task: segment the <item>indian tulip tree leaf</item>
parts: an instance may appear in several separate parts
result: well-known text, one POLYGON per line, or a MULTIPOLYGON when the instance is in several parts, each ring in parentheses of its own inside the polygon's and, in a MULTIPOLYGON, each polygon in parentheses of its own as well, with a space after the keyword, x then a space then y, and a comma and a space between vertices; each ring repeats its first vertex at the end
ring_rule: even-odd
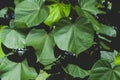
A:
POLYGON ((31 67, 29 67, 26 60, 20 63, 16 63, 11 61, 6 58, 4 58, 1 63, 0 68, 0 76, 1 80, 33 80, 37 77, 37 73, 36 73, 35 69, 34 69, 31 67))
POLYGON ((94 39, 94 31, 91 24, 89 24, 87 19, 83 17, 82 17, 78 19, 77 19, 75 23, 72 23, 68 20, 62 19, 64 20, 62 20, 57 24, 55 25, 57 26, 54 37, 55 41, 55 42, 60 49, 67 51, 76 53, 76 55, 77 55, 82 52, 86 50, 92 46, 94 39))
POLYGON ((46 65, 53 63, 56 59, 55 60, 54 51, 53 49, 55 45, 53 38, 51 34, 47 34, 47 32, 41 29, 32 29, 28 35, 26 39, 26 42, 27 46, 31 46, 34 47, 35 51, 36 49, 37 61, 38 61, 43 64, 46 65))
POLYGON ((111 63, 114 62, 116 57, 117 53, 116 51, 112 52, 104 51, 100 51, 101 55, 101 59, 106 60, 111 63))
POLYGON ((43 5, 45 0, 26 0, 16 5, 15 12, 15 22, 21 22, 26 23, 28 27, 32 27, 38 25, 44 21, 47 17, 49 13, 49 9, 43 5))
POLYGON ((19 4, 21 2, 25 0, 14 0, 15 5, 19 4))
POLYGON ((6 28, 4 28, 1 33, 1 36, 3 44, 7 47, 12 49, 23 48, 25 47, 25 36, 26 38, 25 34, 14 29, 6 28))
POLYGON ((119 52, 115 58, 115 59, 114 63, 117 65, 120 65, 120 54, 119 52))
POLYGON ((79 0, 78 2, 82 10, 83 10, 95 15, 101 13, 105 13, 99 9, 97 9, 103 6, 99 5, 102 3, 97 1, 99 0, 79 0))
POLYGON ((45 80, 51 75, 45 72, 46 71, 41 70, 38 76, 35 80, 45 80))
POLYGON ((43 22, 49 26, 52 26, 55 22, 59 21, 62 17, 68 17, 70 13, 70 4, 59 3, 55 3, 53 4, 48 6, 48 7, 50 11, 50 13, 46 20, 43 22))
POLYGON ((64 68, 65 72, 74 77, 74 78, 79 77, 80 78, 84 78, 89 75, 89 71, 82 69, 78 66, 77 65, 69 64, 68 65, 68 66, 64 68))
POLYGON ((116 67, 114 64, 114 66, 107 61, 105 60, 101 60, 97 61, 94 65, 91 70, 91 74, 90 75, 89 80, 119 80, 120 78, 120 65, 116 65, 116 67))

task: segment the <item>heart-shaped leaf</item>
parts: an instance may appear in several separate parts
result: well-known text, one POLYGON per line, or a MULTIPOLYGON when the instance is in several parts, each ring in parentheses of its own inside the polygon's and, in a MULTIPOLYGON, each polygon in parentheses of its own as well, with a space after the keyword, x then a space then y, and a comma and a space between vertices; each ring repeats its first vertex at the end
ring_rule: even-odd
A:
POLYGON ((27 61, 26 60, 20 63, 16 63, 11 61, 6 58, 5 58, 1 61, 0 66, 0 76, 1 80, 32 80, 36 78, 37 77, 37 73, 36 73, 35 69, 32 68, 28 66, 27 61))
POLYGON ((1 37, 3 44, 7 47, 12 49, 23 48, 25 47, 25 34, 14 29, 6 28, 4 28, 1 33, 1 37))
POLYGON ((74 78, 79 77, 80 78, 84 78, 89 75, 89 71, 82 69, 78 66, 77 65, 69 64, 68 65, 68 66, 64 68, 65 72, 74 77, 74 78))
POLYGON ((26 39, 27 46, 31 46, 35 48, 37 57, 37 61, 38 61, 43 64, 46 65, 47 65, 55 61, 56 60, 54 54, 54 50, 53 49, 55 45, 53 38, 54 37, 50 34, 47 34, 47 32, 43 30, 39 29, 32 29, 28 35, 26 39))
POLYGON ((76 53, 76 55, 77 55, 82 52, 91 47, 93 43, 94 37, 94 31, 91 24, 89 24, 87 19, 83 17, 82 17, 78 19, 77 20, 75 23, 72 23, 68 20, 64 20, 66 19, 61 20, 56 26, 57 26, 54 37, 56 43, 59 48, 63 50, 76 53))
POLYGON ((15 22, 21 22, 26 23, 28 27, 32 27, 38 25, 44 21, 47 17, 49 13, 49 9, 47 7, 43 6, 45 0, 24 0, 24 1, 17 5, 16 4, 15 13, 15 22))
POLYGON ((119 80, 120 78, 120 65, 114 66, 107 61, 105 60, 100 60, 96 62, 92 68, 91 73, 89 79, 90 80, 119 80))

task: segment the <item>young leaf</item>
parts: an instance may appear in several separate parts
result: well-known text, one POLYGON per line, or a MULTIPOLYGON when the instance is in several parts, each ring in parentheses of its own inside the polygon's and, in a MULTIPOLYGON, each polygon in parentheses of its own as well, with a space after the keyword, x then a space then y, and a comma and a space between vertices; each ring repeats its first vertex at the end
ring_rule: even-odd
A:
POLYGON ((0 12, 0 18, 4 18, 4 15, 7 13, 8 9, 6 6, 5 8, 1 9, 0 12))
POLYGON ((8 28, 4 28, 1 33, 1 37, 3 44, 7 47, 12 49, 23 48, 25 47, 25 34, 13 29, 8 28))
POLYGON ((51 75, 45 72, 46 71, 41 70, 39 75, 38 76, 35 80, 45 80, 51 75))
POLYGON ((91 24, 89 24, 86 18, 82 17, 80 18, 74 23, 73 24, 69 21, 64 19, 59 22, 56 29, 54 37, 56 43, 59 48, 63 50, 76 53, 76 55, 80 55, 78 54, 86 50, 92 46, 94 38, 94 31, 91 24))
POLYGON ((96 62, 92 68, 91 73, 89 79, 90 80, 119 80, 120 78, 120 65, 114 66, 111 65, 108 61, 104 60, 100 60, 96 62))
POLYGON ((35 69, 32 68, 28 66, 27 61, 26 60, 20 63, 16 63, 11 61, 6 58, 4 58, 1 63, 0 68, 0 78, 3 80, 32 80, 36 78, 37 77, 37 73, 36 73, 35 69))
POLYGON ((79 77, 80 78, 84 78, 89 75, 89 71, 82 69, 78 66, 72 64, 68 64, 68 65, 65 69, 64 67, 65 72, 74 77, 74 78, 79 77))
POLYGON ((44 30, 38 29, 32 29, 28 35, 26 39, 26 42, 27 46, 31 46, 34 47, 35 51, 36 49, 37 61, 38 61, 43 64, 46 65, 50 64, 56 60, 55 58, 53 49, 55 45, 53 38, 51 34, 47 34, 44 30))
POLYGON ((55 22, 59 21, 62 17, 68 17, 70 13, 70 4, 58 3, 56 3, 48 6, 50 11, 50 13, 46 20, 43 22, 49 26, 52 26, 55 22))
POLYGON ((15 12, 15 22, 22 22, 26 23, 28 27, 32 27, 38 25, 44 21, 47 17, 49 13, 49 9, 45 6, 43 6, 44 2, 44 0, 26 0, 20 3, 21 4, 16 5, 15 12))

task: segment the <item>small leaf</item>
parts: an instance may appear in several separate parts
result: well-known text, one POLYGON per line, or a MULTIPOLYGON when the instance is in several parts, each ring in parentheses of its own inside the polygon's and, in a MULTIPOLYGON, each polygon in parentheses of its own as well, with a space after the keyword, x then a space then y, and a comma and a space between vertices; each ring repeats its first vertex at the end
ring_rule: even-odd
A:
POLYGON ((120 78, 120 65, 115 66, 111 65, 108 61, 104 60, 101 60, 97 61, 94 65, 91 70, 91 74, 90 75, 89 80, 119 80, 120 78))
POLYGON ((72 64, 68 64, 68 65, 65 69, 64 67, 65 72, 74 77, 74 78, 79 77, 80 78, 84 78, 89 75, 89 71, 82 69, 78 66, 72 64))
POLYGON ((35 80, 45 80, 51 75, 45 72, 46 71, 41 70, 39 75, 38 76, 35 80))
POLYGON ((7 47, 12 49, 23 48, 25 47, 25 34, 13 29, 8 28, 4 28, 1 33, 1 37, 3 44, 7 47))
POLYGON ((4 15, 7 13, 8 9, 6 6, 5 8, 1 9, 0 12, 0 18, 4 18, 4 15))
POLYGON ((57 26, 55 31, 55 35, 54 36, 55 42, 59 48, 65 51, 72 52, 76 53, 77 57, 79 54, 80 53, 86 50, 92 46, 93 45, 94 35, 94 31, 91 24, 89 24, 87 19, 83 17, 82 17, 78 19, 78 21, 77 19, 75 23, 72 23, 68 20, 63 19, 59 22, 58 23, 56 26, 57 26))
POLYGON ((47 7, 43 6, 45 0, 25 0, 19 4, 16 5, 15 12, 15 22, 21 22, 26 23, 28 27, 32 27, 38 25, 44 21, 47 17, 49 13, 49 9, 47 7))
POLYGON ((116 51, 112 52, 102 51, 100 52, 101 54, 101 59, 106 60, 111 63, 114 62, 115 58, 117 54, 117 52, 116 51))
POLYGON ((32 68, 28 66, 27 61, 26 60, 20 63, 16 63, 11 61, 6 58, 4 58, 1 63, 0 68, 0 76, 1 80, 32 80, 36 78, 37 77, 37 73, 36 73, 35 69, 32 68))
POLYGON ((58 3, 53 4, 48 6, 50 11, 50 13, 46 20, 45 19, 44 23, 51 27, 54 23, 58 21, 63 17, 68 17, 70 13, 70 4, 58 3))
POLYGON ((95 15, 97 14, 104 13, 104 12, 97 8, 103 7, 101 6, 96 6, 102 4, 97 1, 99 0, 77 0, 80 2, 78 2, 82 10, 83 10, 95 15))
POLYGON ((106 35, 112 37, 116 37, 117 32, 116 31, 112 26, 104 25, 102 23, 102 26, 97 33, 105 34, 106 35))
POLYGON ((34 47, 35 51, 36 49, 37 61, 38 61, 43 64, 46 65, 53 63, 56 59, 54 55, 54 53, 53 49, 55 45, 53 38, 54 37, 50 34, 46 34, 48 33, 43 30, 39 29, 32 29, 28 35, 26 39, 27 46, 31 46, 34 47))

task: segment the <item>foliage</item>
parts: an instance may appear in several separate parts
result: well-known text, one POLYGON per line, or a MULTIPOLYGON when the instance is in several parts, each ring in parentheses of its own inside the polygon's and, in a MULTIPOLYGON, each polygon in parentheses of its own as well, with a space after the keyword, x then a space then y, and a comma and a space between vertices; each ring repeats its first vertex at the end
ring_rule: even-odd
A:
MULTIPOLYGON (((118 51, 111 48, 111 47, 106 44, 108 43, 109 45, 113 38, 117 37, 117 32, 112 25, 105 24, 100 22, 96 17, 102 14, 106 14, 106 11, 103 9, 109 10, 112 8, 112 4, 106 0, 75 0, 72 4, 71 0, 14 0, 14 6, 4 8, 0 10, 0 18, 4 20, 8 20, 9 23, 0 25, 0 79, 3 80, 58 80, 50 77, 65 74, 60 80, 73 80, 76 78, 83 80, 87 78, 90 80, 120 80, 120 56, 118 51), (82 62, 81 54, 87 54, 92 57, 95 55, 99 56, 100 53, 100 58, 96 59, 99 61, 93 61, 94 64, 88 69, 84 69, 79 62, 79 58, 82 62), (108 4, 107 8, 104 4, 106 1, 108 4), (57 70, 54 68, 57 67, 57 70)), ((92 62, 87 61, 91 64, 92 62)))

